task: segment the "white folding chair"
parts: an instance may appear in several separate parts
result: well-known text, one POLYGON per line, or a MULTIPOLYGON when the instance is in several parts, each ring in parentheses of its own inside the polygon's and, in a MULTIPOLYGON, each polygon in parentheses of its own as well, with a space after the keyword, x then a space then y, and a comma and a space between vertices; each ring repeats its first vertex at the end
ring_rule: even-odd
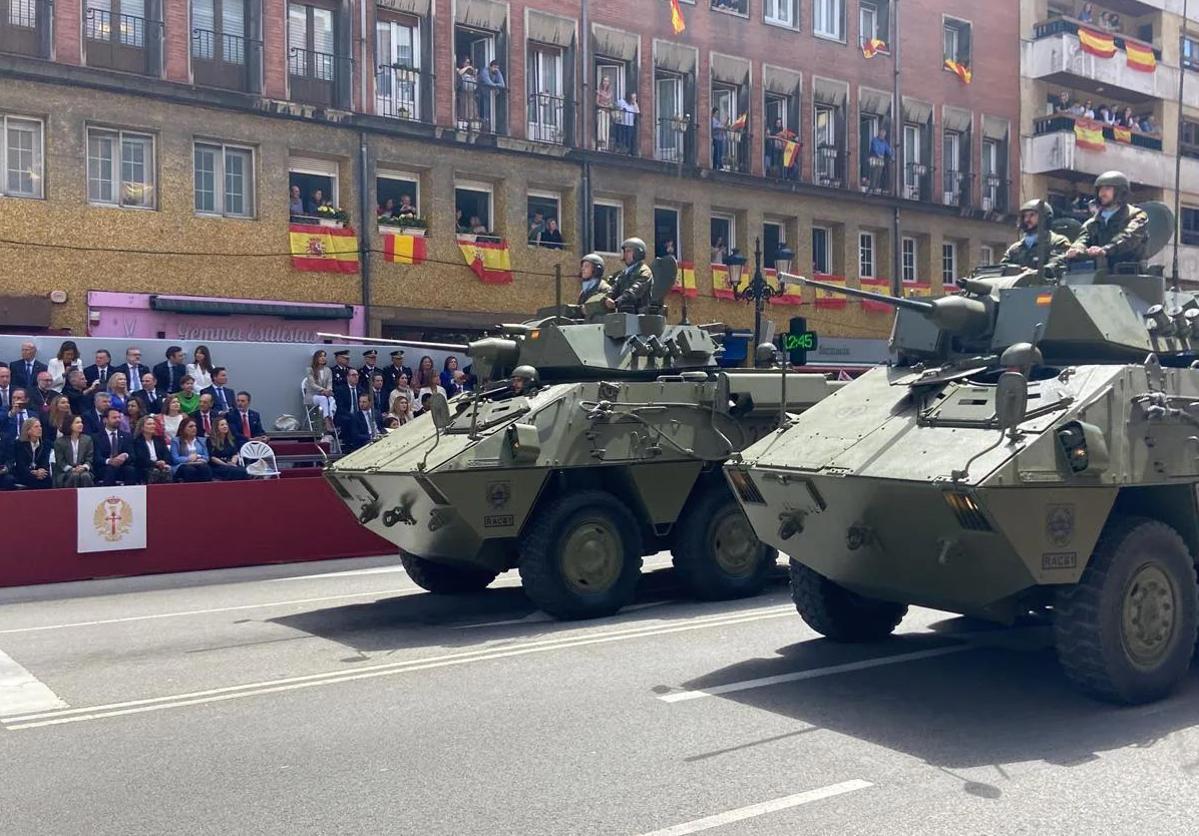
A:
POLYGON ((255 460, 245 467, 248 475, 258 478, 277 478, 281 475, 277 468, 277 464, 274 452, 266 442, 252 440, 245 443, 241 448, 239 454, 242 461, 255 460))

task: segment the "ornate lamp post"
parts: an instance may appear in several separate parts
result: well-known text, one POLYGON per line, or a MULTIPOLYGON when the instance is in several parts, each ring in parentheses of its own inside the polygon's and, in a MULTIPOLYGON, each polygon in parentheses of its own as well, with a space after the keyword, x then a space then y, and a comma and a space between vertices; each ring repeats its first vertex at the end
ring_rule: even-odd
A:
POLYGON ((754 271, 751 279, 743 291, 740 287, 741 279, 748 259, 735 250, 725 258, 725 263, 728 268, 729 280, 735 299, 746 302, 753 302, 755 311, 754 340, 749 356, 754 356, 761 339, 761 321, 765 303, 773 297, 781 295, 785 290, 784 274, 789 273, 794 254, 785 244, 780 244, 776 252, 774 265, 778 282, 777 289, 768 284, 762 272, 762 258, 760 238, 755 238, 754 261, 754 271))

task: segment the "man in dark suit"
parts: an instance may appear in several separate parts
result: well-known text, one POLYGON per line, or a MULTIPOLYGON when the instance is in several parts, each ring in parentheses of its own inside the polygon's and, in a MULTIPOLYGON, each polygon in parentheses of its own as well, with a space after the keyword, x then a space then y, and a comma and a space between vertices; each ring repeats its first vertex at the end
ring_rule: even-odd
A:
MULTIPOLYGON (((83 413, 84 431, 94 436, 104 430, 106 422, 106 416, 111 404, 110 395, 106 392, 100 392, 95 395, 93 407, 83 413)), ((100 470, 93 471, 98 474, 100 470)))
POLYGON ((380 372, 376 372, 370 380, 370 388, 367 393, 370 395, 372 402, 372 407, 380 416, 387 412, 389 407, 389 392, 385 387, 385 382, 384 375, 380 372))
POLYGON ((354 370, 350 367, 349 363, 350 351, 346 349, 334 351, 335 363, 331 370, 332 380, 335 389, 339 384, 344 384, 349 373, 354 370))
POLYGON ((36 359, 36 345, 29 340, 21 344, 21 357, 9 364, 13 386, 29 389, 36 387, 37 373, 48 370, 46 364, 36 359))
POLYGON ((0 368, 0 415, 6 413, 11 406, 13 387, 11 381, 11 372, 6 364, 0 368))
POLYGON ((92 406, 94 395, 98 388, 97 383, 89 387, 85 381, 84 373, 76 369, 71 369, 67 374, 67 381, 61 393, 68 398, 72 412, 77 415, 84 415, 92 406))
POLYGON ((236 408, 228 417, 231 429, 239 446, 250 440, 270 441, 262 425, 259 413, 250 408, 251 398, 249 392, 241 391, 236 394, 236 408))
POLYGON ((111 364, 111 356, 109 350, 101 349, 95 352, 95 363, 84 368, 85 381, 90 385, 96 382, 100 383, 100 388, 107 389, 110 377, 116 370, 111 364))
POLYGON ((178 346, 170 346, 166 351, 166 360, 156 365, 154 369, 154 373, 157 383, 157 388, 172 394, 182 390, 182 378, 187 374, 183 349, 178 346))
POLYGON ((150 367, 141 363, 141 349, 136 347, 129 347, 126 351, 126 362, 116 367, 114 371, 125 374, 130 392, 135 393, 141 390, 143 377, 146 373, 151 372, 150 367))
POLYGON ((377 359, 378 353, 376 349, 370 348, 362 353, 365 363, 359 370, 359 379, 363 386, 369 386, 374 374, 379 371, 377 364, 377 359))
POLYGON ((52 387, 52 377, 48 371, 38 372, 35 388, 29 390, 29 402, 32 407, 42 412, 47 411, 50 401, 57 397, 60 393, 52 387))
POLYGON ((107 487, 113 486, 118 482, 129 485, 138 483, 137 476, 133 462, 132 436, 120 429, 121 412, 114 408, 108 408, 105 414, 105 425, 102 431, 93 435, 95 454, 93 470, 101 484, 107 487))
POLYGON ((358 395, 360 394, 359 377, 357 370, 349 369, 344 379, 340 382, 334 379, 333 392, 336 406, 335 417, 347 414, 352 408, 356 408, 358 395))
POLYGON ((151 372, 147 371, 143 373, 141 388, 132 396, 140 401, 144 414, 161 414, 167 393, 158 388, 156 376, 151 372))
POLYGON ((403 362, 405 353, 401 348, 391 352, 391 365, 383 370, 385 377, 384 387, 389 393, 395 388, 397 379, 403 374, 407 374, 410 384, 412 380, 412 371, 410 367, 405 366, 403 362))
POLYGON ((365 445, 374 439, 380 434, 378 413, 372 408, 372 400, 371 395, 364 393, 358 396, 357 408, 351 412, 343 433, 343 448, 347 451, 355 450, 365 445))
POLYGON ((206 438, 214 429, 219 416, 213 405, 213 397, 207 393, 200 396, 199 408, 190 415, 197 423, 197 437, 206 438))
POLYGON ((39 417, 38 410, 30 406, 25 388, 13 387, 11 398, 11 404, 8 410, 0 416, 0 433, 15 441, 19 434, 24 422, 30 418, 39 417))
POLYGON ((211 374, 213 385, 201 390, 202 395, 207 394, 212 396, 213 402, 213 410, 219 415, 227 414, 235 408, 236 401, 234 391, 227 386, 228 376, 226 368, 217 366, 213 369, 211 374))

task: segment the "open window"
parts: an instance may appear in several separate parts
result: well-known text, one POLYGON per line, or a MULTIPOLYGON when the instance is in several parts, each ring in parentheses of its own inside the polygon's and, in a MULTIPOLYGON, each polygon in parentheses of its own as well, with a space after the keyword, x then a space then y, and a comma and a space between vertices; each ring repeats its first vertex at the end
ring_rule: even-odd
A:
POLYGON ((965 66, 970 66, 971 60, 971 24, 966 21, 946 16, 943 20, 943 60, 952 61, 965 66))
POLYGON ((724 264, 728 254, 737 248, 736 231, 736 220, 734 215, 726 213, 713 213, 710 219, 710 236, 711 264, 724 264))
POLYGON ((399 170, 379 168, 376 174, 376 214, 380 224, 426 230, 426 223, 421 210, 421 199, 420 178, 418 174, 399 170))
POLYGON ((490 184, 466 181, 458 181, 455 190, 456 227, 458 232, 496 238, 495 229, 493 189, 490 184))
POLYGON ((624 241, 623 218, 623 203, 615 200, 597 199, 593 202, 592 215, 592 227, 593 248, 599 252, 614 255, 620 253, 620 244, 624 241))
POLYGON ((812 269, 814 274, 821 275, 831 274, 831 253, 830 249, 832 236, 829 228, 821 226, 812 226, 812 269))
POLYGON ((425 113, 425 80, 421 20, 416 17, 389 12, 380 8, 376 22, 375 46, 376 54, 376 112, 382 116, 421 122, 425 113))
POLYGON ((318 207, 326 205, 337 208, 339 199, 338 164, 334 161, 315 158, 292 157, 289 164, 290 212, 293 219, 305 220, 316 216, 318 207))
POLYGON ((527 198, 527 206, 528 242, 530 246, 539 246, 551 249, 562 249, 565 241, 562 227, 561 196, 555 192, 529 190, 527 198))
POLYGON ((654 257, 673 256, 677 259, 682 260, 682 252, 680 236, 680 213, 677 209, 659 206, 654 208, 654 229, 655 233, 654 250, 654 257))

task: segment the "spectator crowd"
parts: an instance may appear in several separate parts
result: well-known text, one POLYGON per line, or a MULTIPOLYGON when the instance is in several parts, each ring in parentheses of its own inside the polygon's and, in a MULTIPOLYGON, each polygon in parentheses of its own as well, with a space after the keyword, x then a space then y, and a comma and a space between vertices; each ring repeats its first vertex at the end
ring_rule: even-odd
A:
POLYGON ((74 340, 65 340, 51 359, 39 359, 34 342, 23 342, 18 359, 0 363, 0 491, 15 488, 83 487, 180 481, 242 480, 248 478, 247 462, 240 459, 241 446, 252 440, 267 440, 259 415, 251 406, 251 393, 230 388, 229 370, 216 364, 208 348, 199 344, 188 358, 181 346, 170 346, 163 360, 150 367, 137 346, 128 347, 119 365, 107 349, 98 350, 87 366, 74 340))
POLYGON ((1069 91, 1063 89, 1051 103, 1053 114, 1093 120, 1107 126, 1124 128, 1156 138, 1161 138, 1161 128, 1152 113, 1136 114, 1131 106, 1110 105, 1103 103, 1096 104, 1091 98, 1073 98, 1069 91))

